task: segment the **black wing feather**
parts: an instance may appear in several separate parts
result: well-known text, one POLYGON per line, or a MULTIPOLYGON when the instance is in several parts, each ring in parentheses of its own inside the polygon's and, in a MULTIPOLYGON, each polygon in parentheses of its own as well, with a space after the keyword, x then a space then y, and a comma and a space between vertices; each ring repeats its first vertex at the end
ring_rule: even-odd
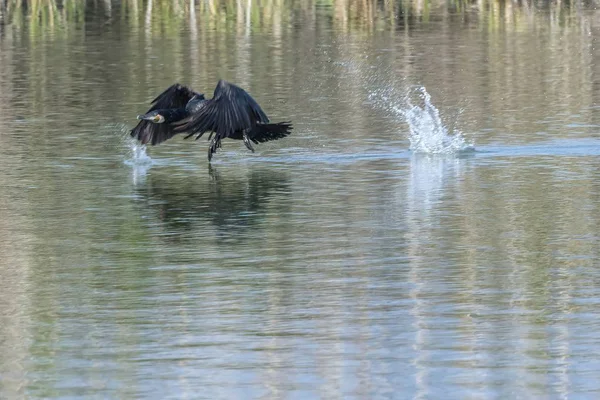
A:
POLYGON ((176 132, 188 132, 190 136, 196 134, 198 135, 196 139, 202 136, 206 132, 213 132, 216 134, 215 139, 217 143, 222 139, 233 135, 238 131, 249 129, 259 124, 265 124, 269 122, 268 117, 258 104, 244 89, 220 79, 217 85, 212 99, 206 101, 200 109, 195 110, 194 114, 180 123, 174 130, 176 132))
MULTIPOLYGON (((183 85, 176 83, 168 88, 156 97, 151 103, 153 106, 146 112, 148 113, 155 110, 162 109, 184 108, 189 101, 196 93, 191 89, 183 85)), ((169 124, 156 124, 142 119, 131 132, 131 136, 137 139, 143 144, 152 143, 150 144, 155 145, 173 137, 177 132, 173 131, 173 126, 169 124)))

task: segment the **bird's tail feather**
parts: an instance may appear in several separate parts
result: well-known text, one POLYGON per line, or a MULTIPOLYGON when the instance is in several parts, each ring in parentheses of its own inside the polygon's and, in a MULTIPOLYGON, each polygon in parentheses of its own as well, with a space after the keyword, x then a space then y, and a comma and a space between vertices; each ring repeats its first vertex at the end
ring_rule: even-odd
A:
POLYGON ((292 127, 291 122, 281 122, 279 123, 265 124, 261 124, 255 125, 252 129, 248 134, 248 138, 255 144, 260 143, 271 141, 283 138, 287 136, 291 133, 292 127))

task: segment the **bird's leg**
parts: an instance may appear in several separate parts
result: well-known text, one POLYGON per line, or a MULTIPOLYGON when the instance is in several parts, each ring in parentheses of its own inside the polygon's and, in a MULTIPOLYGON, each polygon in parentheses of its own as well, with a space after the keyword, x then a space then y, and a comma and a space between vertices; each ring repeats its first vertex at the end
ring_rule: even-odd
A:
POLYGON ((247 134, 248 130, 244 128, 243 133, 243 141, 245 145, 249 150, 253 152, 255 151, 247 134))
POLYGON ((208 150, 208 161, 210 162, 214 153, 216 153, 217 149, 221 147, 221 141, 216 135, 211 141, 208 150))
POLYGON ((215 139, 213 138, 210 143, 209 147, 208 148, 208 161, 210 162, 212 158, 213 153, 216 151, 215 148, 215 139))

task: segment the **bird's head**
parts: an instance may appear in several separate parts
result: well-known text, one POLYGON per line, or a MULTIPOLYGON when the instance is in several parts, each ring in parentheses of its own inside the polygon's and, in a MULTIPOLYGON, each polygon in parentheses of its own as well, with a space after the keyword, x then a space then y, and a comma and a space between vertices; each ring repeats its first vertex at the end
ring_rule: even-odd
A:
POLYGON ((142 120, 150 121, 150 122, 158 124, 166 122, 165 121, 165 117, 157 110, 158 111, 153 111, 143 115, 139 115, 138 114, 137 119, 142 120))

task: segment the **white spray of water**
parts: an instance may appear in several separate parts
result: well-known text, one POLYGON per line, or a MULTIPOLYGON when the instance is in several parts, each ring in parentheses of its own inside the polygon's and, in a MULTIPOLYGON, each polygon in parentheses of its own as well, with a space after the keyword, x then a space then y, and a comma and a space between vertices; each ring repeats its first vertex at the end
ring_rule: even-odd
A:
POLYGON ((130 165, 135 166, 148 165, 153 163, 152 158, 147 154, 146 149, 146 145, 142 145, 134 141, 130 141, 129 144, 130 158, 125 162, 130 165))
POLYGON ((105 128, 110 130, 117 136, 117 140, 111 139, 109 143, 115 144, 119 147, 119 151, 122 155, 124 164, 133 167, 143 166, 148 167, 154 163, 154 160, 146 153, 146 145, 139 144, 136 140, 130 137, 130 127, 124 124, 118 123, 116 124, 107 124, 105 128))
POLYGON ((385 93, 381 94, 374 93, 370 98, 376 100, 387 109, 404 118, 409 127, 409 132, 410 150, 415 153, 436 154, 454 154, 472 151, 474 150, 474 145, 466 140, 462 133, 455 129, 451 132, 443 123, 438 109, 432 104, 431 96, 422 85, 409 90, 403 101, 404 105, 400 106, 396 105, 394 99, 389 95, 385 93), (413 104, 411 98, 417 95, 421 103, 420 105, 413 104))
POLYGON ((132 140, 128 141, 129 147, 129 157, 125 161, 126 164, 132 167, 132 179, 134 184, 138 184, 144 181, 147 173, 153 164, 152 158, 146 153, 146 145, 142 145, 132 140))
POLYGON ((122 150, 123 158, 123 163, 131 168, 132 180, 134 184, 138 184, 144 181, 148 172, 155 162, 146 152, 146 145, 141 145, 134 139, 129 136, 129 129, 126 125, 120 124, 116 124, 109 127, 120 137, 117 142, 122 150))

